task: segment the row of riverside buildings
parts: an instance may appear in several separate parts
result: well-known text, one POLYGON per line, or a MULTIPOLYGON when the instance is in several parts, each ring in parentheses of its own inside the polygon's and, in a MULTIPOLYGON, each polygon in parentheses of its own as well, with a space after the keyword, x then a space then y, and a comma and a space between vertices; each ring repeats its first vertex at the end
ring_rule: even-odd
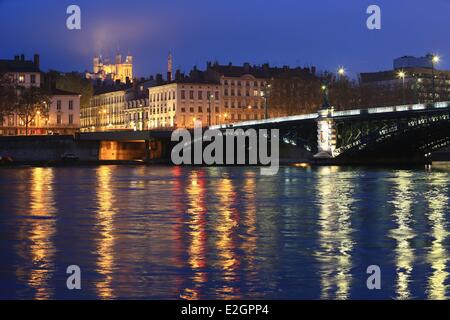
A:
POLYGON ((271 67, 267 64, 260 66, 252 66, 246 62, 243 66, 227 65, 221 65, 217 63, 207 63, 206 70, 200 70, 194 67, 187 76, 178 70, 173 75, 171 67, 172 62, 169 54, 167 78, 163 79, 162 75, 158 75, 154 78, 135 80, 131 83, 124 83, 117 81, 112 85, 97 88, 89 106, 81 110, 81 131, 138 130, 156 129, 189 128, 193 127, 196 121, 201 121, 205 125, 215 125, 241 121, 263 119, 265 115, 265 100, 269 93, 269 83, 271 79, 282 75, 297 76, 314 75, 316 68, 284 68, 271 67))
MULTIPOLYGON (((153 78, 130 81, 127 77, 126 83, 117 80, 124 78, 128 74, 119 74, 105 75, 98 57, 94 58, 94 71, 105 78, 116 79, 113 85, 98 87, 88 107, 81 109, 81 131, 137 130, 156 129, 170 129, 182 127, 191 128, 198 119, 205 125, 217 125, 249 120, 259 120, 265 117, 265 104, 270 92, 269 83, 276 78, 290 79, 301 78, 310 81, 320 80, 315 67, 307 68, 272 67, 267 64, 253 66, 247 63, 241 66, 229 64, 208 63, 204 71, 194 67, 187 76, 179 71, 172 72, 173 58, 169 53, 167 76, 164 80, 161 74, 153 78)), ((360 85, 382 88, 405 86, 416 94, 409 102, 431 102, 435 99, 439 101, 450 101, 450 71, 438 70, 432 62, 433 55, 427 55, 419 58, 406 56, 394 60, 393 69, 388 71, 361 73, 359 80, 360 85), (399 78, 400 70, 404 75, 404 79, 399 78)), ((108 67, 118 71, 122 63, 120 54, 116 59, 116 67, 108 67)), ((274 113, 273 109, 269 107, 268 116, 272 117, 284 115, 274 113)), ((125 62, 132 61, 132 57, 127 57, 125 62)), ((296 93, 284 92, 286 96, 296 93)))
MULTIPOLYGON (((48 90, 50 98, 50 103, 47 114, 36 114, 34 118, 28 126, 28 134, 33 135, 41 135, 56 134, 60 135, 67 134, 73 134, 79 130, 80 126, 80 94, 57 89, 53 87, 48 90)), ((20 86, 25 87, 43 87, 43 74, 40 69, 40 60, 39 55, 34 55, 33 60, 26 60, 24 55, 20 55, 11 60, 0 60, 0 74, 5 74, 20 86)), ((0 135, 23 135, 27 134, 25 121, 16 113, 12 113, 0 115, 0 135)))
MULTIPOLYGON (((268 64, 258 65, 245 64, 238 66, 232 64, 224 65, 208 62, 205 69, 201 70, 195 67, 187 74, 172 70, 173 63, 171 53, 168 58, 166 77, 159 74, 146 79, 133 78, 133 57, 129 55, 124 59, 118 53, 113 63, 99 56, 93 58, 93 72, 88 72, 82 76, 92 81, 94 92, 88 103, 80 106, 80 94, 50 87, 51 103, 48 114, 36 116, 29 128, 29 134, 72 134, 79 131, 86 132, 121 130, 142 130, 155 129, 168 130, 181 127, 192 128, 197 120, 202 121, 203 125, 217 125, 243 121, 264 119, 267 100, 271 93, 270 85, 274 79, 306 79, 306 81, 321 81, 315 67, 273 67, 268 64)), ((360 86, 391 87, 404 85, 415 90, 417 97, 411 98, 418 102, 429 102, 435 99, 442 101, 450 101, 450 71, 438 70, 432 62, 432 55, 418 58, 407 56, 396 59, 392 70, 360 74, 360 86), (400 70, 404 76, 403 80, 398 77, 400 70)), ((40 70, 38 54, 31 62, 22 55, 10 60, 0 60, 0 73, 6 73, 13 77, 18 84, 24 86, 42 86, 44 73, 40 70)), ((25 125, 17 114, 0 115, 0 135, 25 135, 25 125)), ((282 96, 296 95, 295 85, 284 87, 282 96)), ((284 116, 275 111, 269 106, 268 117, 284 116)))

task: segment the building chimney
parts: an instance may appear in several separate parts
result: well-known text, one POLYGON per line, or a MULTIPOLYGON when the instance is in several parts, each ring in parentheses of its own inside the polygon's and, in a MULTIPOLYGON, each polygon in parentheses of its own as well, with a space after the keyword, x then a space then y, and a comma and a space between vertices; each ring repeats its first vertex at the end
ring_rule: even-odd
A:
POLYGON ((162 75, 161 74, 157 74, 156 77, 156 81, 158 85, 163 83, 162 75))
POLYGON ((23 53, 21 56, 21 61, 25 61, 25 56, 23 53))
POLYGON ((178 69, 177 68, 175 75, 175 79, 176 81, 180 81, 181 79, 181 71, 178 69))
POLYGON ((40 67, 40 56, 37 54, 35 54, 34 57, 34 63, 35 67, 39 69, 40 67))
POLYGON ((20 61, 20 56, 18 55, 17 54, 14 58, 15 61, 20 61))

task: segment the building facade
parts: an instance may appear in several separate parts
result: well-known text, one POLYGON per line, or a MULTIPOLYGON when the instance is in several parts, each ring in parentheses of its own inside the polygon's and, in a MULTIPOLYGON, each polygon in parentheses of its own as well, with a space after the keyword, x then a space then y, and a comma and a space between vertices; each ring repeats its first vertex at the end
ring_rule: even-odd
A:
MULTIPOLYGON (((286 67, 282 68, 272 68, 268 65, 258 66, 251 66, 247 64, 240 66, 212 64, 208 62, 206 70, 202 71, 194 67, 188 75, 184 75, 178 70, 173 77, 170 68, 172 64, 170 55, 168 66, 168 76, 165 82, 159 74, 154 82, 148 86, 146 95, 129 94, 125 91, 121 91, 99 94, 94 96, 88 109, 82 111, 82 131, 109 130, 137 130, 160 129, 192 128, 197 121, 201 121, 202 126, 227 124, 235 122, 265 119, 265 108, 269 94, 269 84, 275 77, 295 74, 312 74, 309 69, 301 68, 291 69, 286 67)), ((275 114, 268 112, 269 117, 275 114)))
MULTIPOLYGON (((50 99, 50 103, 45 114, 37 111, 28 125, 28 132, 24 119, 14 112, 7 114, 0 118, 0 135, 22 135, 73 134, 79 130, 80 126, 80 95, 76 93, 55 89, 51 89, 49 93, 50 99)), ((39 55, 35 55, 33 61, 26 61, 24 55, 20 56, 16 56, 13 60, 0 60, 0 73, 6 74, 13 79, 18 86, 27 87, 42 87, 42 75, 39 68, 39 55)))
POLYGON ((148 112, 141 111, 148 107, 148 88, 154 85, 154 79, 147 80, 135 81, 131 84, 121 84, 96 88, 94 95, 90 100, 89 106, 85 107, 81 110, 81 131, 84 132, 122 130, 141 130, 148 128, 148 112))
POLYGON ((408 56, 402 57, 394 60, 393 69, 385 71, 366 73, 361 73, 360 76, 362 86, 384 87, 398 90, 400 95, 405 91, 406 103, 423 103, 437 101, 450 101, 450 71, 438 69, 438 65, 434 65, 432 61, 433 55, 427 55, 419 58, 408 56))

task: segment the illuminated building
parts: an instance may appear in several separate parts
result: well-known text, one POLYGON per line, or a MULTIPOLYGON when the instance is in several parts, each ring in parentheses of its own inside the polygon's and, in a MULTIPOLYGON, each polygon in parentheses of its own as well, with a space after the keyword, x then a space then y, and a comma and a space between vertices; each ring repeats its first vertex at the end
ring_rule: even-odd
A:
MULTIPOLYGON (((48 108, 48 113, 44 115, 38 112, 31 121, 28 126, 28 135, 34 135, 59 134, 73 134, 79 130, 80 124, 80 100, 81 96, 77 93, 52 88, 49 93, 51 102, 48 108)), ((4 73, 12 77, 18 86, 28 87, 41 87, 42 83, 42 75, 40 70, 39 55, 35 54, 33 61, 25 60, 24 55, 17 56, 12 60, 0 60, 0 73, 4 73)), ((26 125, 16 112, 0 117, 0 135, 26 135, 26 125)))
POLYGON ((108 59, 104 59, 100 56, 94 57, 93 62, 93 73, 86 73, 86 78, 95 80, 99 80, 103 81, 107 80, 118 81, 125 83, 128 81, 131 82, 133 78, 133 56, 126 56, 125 60, 122 59, 122 55, 117 54, 114 63, 110 63, 108 59))
POLYGON ((407 92, 407 103, 414 103, 433 102, 433 93, 436 101, 445 101, 450 100, 450 71, 446 70, 440 70, 436 69, 439 63, 439 57, 431 54, 418 58, 409 56, 405 56, 394 60, 393 69, 385 71, 362 73, 360 75, 362 86, 367 86, 387 88, 404 87, 407 92))
MULTIPOLYGON (((202 71, 194 67, 187 76, 178 70, 173 75, 173 56, 169 54, 167 64, 167 79, 163 80, 162 75, 158 74, 150 84, 143 85, 146 92, 136 96, 126 96, 124 89, 110 90, 112 92, 93 95, 90 107, 82 111, 82 131, 134 130, 182 128, 193 128, 195 121, 201 121, 203 126, 224 124, 242 121, 265 119, 265 104, 268 97, 267 88, 270 81, 275 77, 286 79, 293 76, 313 75, 315 71, 305 68, 299 68, 291 69, 287 67, 280 68, 270 67, 266 64, 262 66, 251 66, 247 63, 242 66, 212 64, 208 62, 206 70, 202 71)), ((142 88, 141 83, 136 86, 142 88)), ((270 112, 269 116, 276 115, 270 112)))
POLYGON ((81 132, 97 131, 132 130, 140 130, 147 129, 146 125, 148 117, 144 110, 148 105, 148 88, 154 84, 154 79, 139 81, 135 81, 133 85, 129 84, 123 84, 96 88, 94 94, 90 101, 89 105, 81 109, 81 132))

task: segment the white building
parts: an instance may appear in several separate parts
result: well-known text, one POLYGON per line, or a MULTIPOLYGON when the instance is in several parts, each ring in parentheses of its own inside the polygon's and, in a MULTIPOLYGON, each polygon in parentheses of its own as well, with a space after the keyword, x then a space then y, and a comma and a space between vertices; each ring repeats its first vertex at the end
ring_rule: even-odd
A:
MULTIPOLYGON (((58 134, 73 134, 79 130, 80 124, 80 100, 81 96, 79 94, 61 90, 53 89, 50 93, 51 102, 46 113, 42 114, 38 112, 28 125, 28 134, 33 135, 58 134)), ((39 56, 35 55, 33 61, 27 61, 23 55, 21 56, 16 56, 14 60, 0 60, 0 72, 12 77, 19 86, 28 87, 34 86, 39 88, 42 84, 42 76, 39 67, 39 56)), ((0 135, 27 135, 25 121, 18 114, 13 113, 0 117, 0 135)))

